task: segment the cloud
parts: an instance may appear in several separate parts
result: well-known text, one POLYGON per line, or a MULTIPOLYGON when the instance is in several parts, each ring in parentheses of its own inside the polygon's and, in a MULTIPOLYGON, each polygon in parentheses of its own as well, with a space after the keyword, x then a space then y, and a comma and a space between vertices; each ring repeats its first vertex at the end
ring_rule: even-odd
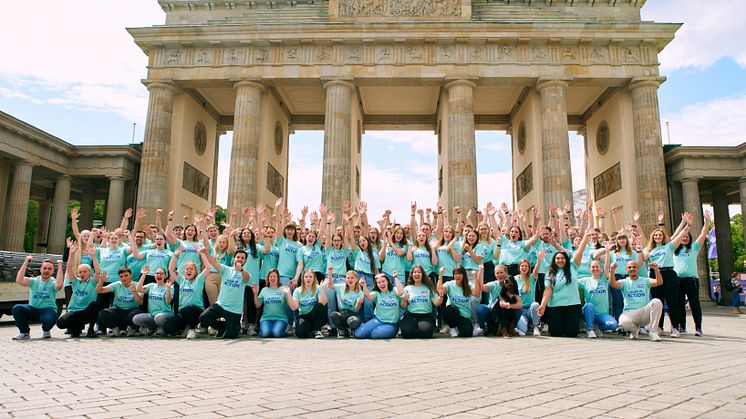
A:
POLYGON ((663 142, 667 144, 667 137, 665 124, 666 120, 670 123, 671 143, 687 145, 737 145, 746 141, 746 134, 743 129, 746 118, 746 94, 745 94, 688 105, 675 113, 662 115, 661 119, 662 125, 663 142))
POLYGON ((5 88, 0 88, 0 95, 10 99, 19 99, 28 101, 35 104, 42 104, 43 102, 31 96, 21 92, 5 88))
POLYGON ((381 142, 383 146, 394 145, 406 145, 410 152, 431 156, 437 155, 437 136, 429 131, 370 131, 365 133, 365 140, 372 142, 381 142))
POLYGON ((511 208, 513 199, 512 194, 512 175, 510 171, 499 171, 497 172, 479 173, 477 176, 477 186, 478 190, 479 208, 484 208, 487 202, 491 202, 497 206, 501 203, 506 202, 511 208))
POLYGON ((641 10, 643 20, 651 20, 661 22, 685 22, 672 41, 659 56, 663 70, 668 71, 686 67, 703 68, 708 67, 723 57, 732 57, 741 67, 746 67, 746 45, 743 41, 746 36, 746 11, 741 0, 710 0, 706 2, 673 0, 661 0, 654 2, 648 2, 641 10))
POLYGON ((73 6, 68 2, 48 2, 41 8, 31 2, 11 2, 4 5, 2 23, 0 27, 0 39, 16 39, 24 42, 4 42, 3 54, 6 59, 0 60, 0 77, 14 87, 2 94, 36 103, 40 101, 69 108, 114 112, 128 119, 143 123, 147 105, 147 90, 139 83, 146 75, 147 58, 135 44, 124 28, 134 26, 149 26, 162 23, 165 18, 157 3, 147 0, 128 1, 125 7, 101 7, 100 2, 93 0, 79 0, 73 6), (14 17, 34 17, 27 19, 14 17))

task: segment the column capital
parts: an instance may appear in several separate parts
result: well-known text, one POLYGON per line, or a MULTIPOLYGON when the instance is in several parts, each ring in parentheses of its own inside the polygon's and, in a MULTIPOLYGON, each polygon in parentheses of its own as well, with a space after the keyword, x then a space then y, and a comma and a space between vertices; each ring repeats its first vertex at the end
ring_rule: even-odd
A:
POLYGON ((321 80, 324 81, 323 86, 324 90, 328 90, 329 87, 338 85, 341 86, 348 87, 349 89, 353 89, 355 88, 355 84, 354 84, 352 79, 331 79, 325 80, 321 80))
POLYGON ((536 81, 535 87, 538 91, 542 91, 546 88, 553 87, 560 87, 564 89, 568 88, 568 83, 569 79, 549 79, 541 78, 536 81))
POLYGON ((155 89, 165 89, 173 93, 178 93, 178 87, 170 80, 150 80, 146 79, 141 81, 147 88, 149 92, 155 89))
POLYGON ((62 181, 66 180, 70 181, 72 178, 70 175, 66 174, 61 174, 55 179, 58 181, 62 181))
MULTIPOLYGON (((693 182, 698 183, 701 179, 701 177, 700 177, 686 176, 688 177, 683 177, 678 181, 683 184, 685 183, 689 183, 693 182)), ((746 179, 743 180, 746 181, 746 179)))
POLYGON ((627 87, 631 92, 639 88, 646 87, 653 87, 657 89, 666 79, 665 77, 642 77, 638 78, 633 78, 629 83, 627 87))
POLYGON ((474 81, 465 79, 455 79, 447 82, 444 86, 444 87, 447 91, 454 87, 458 86, 462 86, 469 87, 473 90, 476 89, 477 85, 474 81))
POLYGON ((746 183, 746 177, 742 177, 738 179, 739 184, 743 184, 746 183))
POLYGON ((19 167, 25 166, 34 167, 38 165, 28 160, 18 160, 13 163, 14 167, 18 168, 19 167))
POLYGON ((233 85, 233 87, 237 89, 241 87, 252 87, 257 89, 261 92, 264 92, 266 89, 265 85, 263 84, 258 80, 237 80, 233 85))
POLYGON ((111 181, 126 181, 129 179, 124 176, 118 175, 114 175, 110 176, 107 176, 107 178, 111 181))
POLYGON ((582 136, 585 137, 587 136, 587 126, 583 125, 584 126, 580 126, 576 131, 577 134, 582 136))

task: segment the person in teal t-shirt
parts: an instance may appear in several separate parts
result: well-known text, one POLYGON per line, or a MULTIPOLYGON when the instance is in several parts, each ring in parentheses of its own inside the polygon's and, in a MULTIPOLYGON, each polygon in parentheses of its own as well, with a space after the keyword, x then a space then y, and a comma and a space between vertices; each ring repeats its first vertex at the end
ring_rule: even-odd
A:
POLYGON ((93 271, 100 272, 100 268, 96 269, 99 265, 92 248, 90 252, 94 257, 90 259, 93 264, 93 269, 90 265, 80 263, 80 245, 76 242, 71 246, 66 271, 66 280, 72 288, 72 295, 67 307, 67 312, 57 319, 57 326, 61 329, 69 329, 71 337, 79 337, 85 325, 89 325, 86 337, 92 338, 96 336, 94 327, 98 313, 96 286, 97 281, 93 277, 93 271))
POLYGON ((233 260, 233 267, 222 265, 211 255, 206 252, 204 254, 209 264, 220 272, 221 278, 220 291, 216 303, 207 308, 199 317, 199 323, 204 327, 212 327, 219 331, 217 336, 221 338, 232 339, 237 337, 240 330, 240 319, 243 312, 244 300, 244 290, 250 280, 250 275, 243 267, 246 262, 247 254, 245 250, 236 250, 233 260))
MULTIPOLYGON (((659 287, 663 282, 663 278, 657 264, 653 262, 650 263, 651 270, 655 273, 655 278, 645 278, 639 277, 639 265, 633 261, 628 261, 626 268, 629 276, 618 282, 614 276, 610 277, 610 286, 617 289, 621 289, 624 300, 624 310, 620 317, 619 326, 630 332, 629 339, 637 339, 639 335, 639 327, 644 326, 649 327, 649 337, 651 341, 660 341, 658 322, 663 313, 663 303, 657 298, 650 298, 651 287, 659 287)), ((611 265, 612 271, 616 269, 615 263, 611 265)))
POLYGON ((356 331, 355 336, 359 339, 389 339, 395 337, 399 329, 398 325, 400 317, 400 302, 404 290, 398 278, 398 273, 394 272, 395 289, 392 289, 391 283, 385 274, 380 273, 376 275, 375 281, 375 285, 371 293, 368 289, 364 278, 359 281, 366 299, 375 304, 374 318, 363 324, 356 331))
POLYGON ((448 295, 447 305, 443 312, 444 321, 449 327, 449 332, 452 337, 471 337, 473 334, 473 301, 479 297, 481 293, 481 283, 479 283, 480 278, 475 278, 475 287, 470 286, 466 271, 462 266, 456 266, 453 271, 453 275, 454 279, 444 284, 443 281, 443 273, 445 273, 445 268, 440 269, 437 287, 438 292, 441 297, 448 295))
MULTIPOLYGON (((289 285, 296 275, 297 267, 297 253, 302 244, 298 240, 297 227, 293 224, 287 224, 283 231, 283 235, 277 238, 275 242, 279 253, 277 269, 280 275, 280 285, 289 285)), ((298 285, 293 283, 293 286, 298 285)))
MULTIPOLYGON (((542 265, 539 261, 546 258, 546 247, 540 247, 537 253, 537 263, 534 268, 530 273, 530 266, 528 260, 523 260, 519 265, 519 275, 514 276, 519 294, 522 302, 522 307, 518 312, 518 318, 516 322, 516 329, 519 335, 528 333, 529 320, 533 327, 533 336, 540 336, 541 334, 539 326, 540 318, 538 314, 538 309, 540 305, 536 300, 536 290, 542 265)), ((551 253, 554 254, 555 250, 553 247, 551 253)))
POLYGON ((409 246, 407 240, 405 239, 403 230, 400 226, 396 226, 392 231, 385 231, 383 244, 378 254, 379 259, 382 263, 381 271, 393 282, 393 272, 406 272, 406 259, 409 246))
POLYGON ((330 267, 332 270, 329 280, 332 286, 322 287, 326 294, 327 304, 327 312, 328 322, 331 328, 330 335, 337 335, 336 325, 332 322, 331 317, 332 313, 337 311, 337 298, 334 285, 344 285, 347 268, 348 251, 344 246, 344 238, 339 233, 334 233, 331 238, 327 243, 326 254, 327 275, 330 267))
POLYGON ((337 299, 337 304, 338 310, 331 313, 330 319, 332 323, 338 330, 338 338, 343 338, 352 336, 360 324, 361 313, 360 313, 364 297, 359 282, 357 274, 354 270, 349 270, 346 274, 344 284, 334 284, 330 274, 327 278, 327 287, 334 288, 337 299))
POLYGON ((325 338, 321 331, 321 327, 327 322, 327 295, 317 283, 316 278, 316 272, 311 269, 306 269, 303 274, 300 286, 293 291, 292 298, 288 299, 288 304, 292 310, 298 310, 299 314, 298 324, 295 335, 299 338, 308 338, 312 336, 317 339, 325 338))
POLYGON ((25 276, 28 265, 34 256, 27 255, 16 276, 16 284, 29 289, 30 295, 28 304, 17 304, 13 306, 12 312, 19 334, 12 339, 17 340, 25 340, 30 338, 30 331, 29 322, 38 321, 42 323, 43 338, 51 338, 51 330, 57 318, 56 294, 63 288, 64 280, 61 260, 57 260, 57 278, 53 277, 54 269, 54 263, 49 260, 44 260, 41 265, 39 277, 30 278, 25 276))
POLYGON ((257 308, 264 306, 263 314, 260 320, 259 336, 263 338, 273 337, 280 338, 285 336, 289 320, 287 313, 288 302, 292 297, 289 286, 281 286, 280 281, 280 276, 278 270, 271 270, 268 275, 266 287, 259 291, 258 286, 254 284, 254 301, 257 308))
POLYGON ((168 334, 173 334, 187 329, 187 339, 192 339, 196 338, 196 327, 199 322, 199 316, 204 310, 204 301, 203 294, 205 287, 207 275, 213 268, 207 260, 205 254, 209 252, 208 248, 203 247, 198 250, 202 261, 201 265, 204 269, 198 273, 196 264, 192 262, 185 264, 182 272, 180 273, 175 270, 176 266, 176 257, 172 258, 169 267, 169 276, 175 280, 178 287, 176 293, 179 302, 174 301, 177 311, 174 317, 167 322, 164 327, 164 331, 168 334))
POLYGON ((128 336, 134 334, 134 324, 132 321, 135 315, 142 313, 140 306, 144 301, 142 295, 136 291, 136 285, 132 280, 132 272, 128 267, 122 267, 118 273, 119 281, 113 282, 104 286, 108 278, 106 273, 104 272, 97 276, 97 280, 96 293, 101 294, 113 293, 113 300, 112 307, 104 308, 98 313, 99 331, 100 334, 105 334, 107 328, 111 328, 113 337, 119 336, 123 329, 127 329, 128 336))
POLYGON ((585 301, 582 311, 587 330, 587 337, 592 338, 598 337, 593 327, 597 325, 598 329, 602 332, 616 329, 618 325, 613 316, 609 313, 610 309, 609 304, 610 297, 609 284, 609 277, 614 274, 609 271, 610 266, 609 259, 610 259, 608 252, 605 256, 605 265, 608 272, 602 273, 601 263, 597 260, 593 260, 590 265, 591 276, 583 277, 578 279, 579 286, 583 293, 585 301))
MULTIPOLYGON (((695 241, 689 233, 682 235, 680 244, 674 252, 674 269, 679 279, 679 310, 680 318, 679 325, 681 334, 686 332, 686 312, 685 305, 688 300, 695 326, 695 336, 702 336, 702 312, 699 297, 699 284, 697 264, 697 256, 703 245, 710 227, 711 215, 709 211, 705 211, 703 225, 699 235, 695 241)), ((685 212, 684 218, 689 226, 693 221, 693 215, 685 212)))
POLYGON ((141 328, 141 333, 150 336, 157 328, 157 333, 162 336, 165 336, 164 325, 174 316, 171 304, 173 297, 173 290, 174 282, 173 278, 168 278, 165 270, 160 268, 154 273, 156 283, 144 284, 145 277, 149 272, 149 267, 146 265, 142 270, 140 279, 137 286, 137 292, 147 295, 148 305, 148 312, 139 314, 133 317, 133 323, 141 328))
POLYGON ((407 309, 399 323, 402 338, 408 339, 417 338, 428 339, 433 336, 435 329, 435 319, 433 315, 433 306, 439 307, 442 303, 442 297, 438 295, 434 285, 421 266, 415 265, 412 269, 401 299, 401 308, 407 309))
POLYGON ((309 231, 306 235, 306 243, 297 250, 296 259, 297 265, 293 280, 293 284, 298 284, 302 272, 309 269, 313 271, 318 282, 320 283, 324 278, 324 260, 321 243, 317 239, 317 233, 314 231, 309 231))

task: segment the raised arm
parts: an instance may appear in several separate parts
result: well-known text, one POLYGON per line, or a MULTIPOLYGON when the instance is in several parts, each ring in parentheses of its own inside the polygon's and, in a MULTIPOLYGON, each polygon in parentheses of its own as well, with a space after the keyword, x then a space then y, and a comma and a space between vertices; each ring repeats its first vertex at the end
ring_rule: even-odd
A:
POLYGON ((612 274, 608 277, 609 279, 609 285, 614 288, 617 289, 621 289, 621 283, 620 283, 616 280, 616 276, 612 273, 616 271, 617 266, 618 266, 616 262, 611 264, 610 263, 609 270, 610 270, 612 274))
POLYGON ((372 293, 368 290, 367 284, 365 278, 360 278, 359 281, 359 285, 363 291, 365 298, 372 302, 375 297, 372 293))
POLYGON ((120 224, 119 228, 123 231, 128 229, 129 221, 129 220, 132 215, 132 208, 128 208, 125 212, 120 223, 120 224))
POLYGON ((394 271, 393 274, 395 289, 396 295, 400 297, 404 294, 404 288, 399 280, 397 271, 394 271))
POLYGON ((650 263, 650 268, 653 269, 653 270, 655 274, 655 278, 652 279, 651 284, 652 287, 656 287, 662 285, 663 283, 663 279, 657 263, 653 262, 650 263))
POLYGON ((30 284, 30 278, 26 277, 25 274, 29 263, 34 257, 30 255, 27 255, 24 260, 16 276, 16 283, 24 287, 28 287, 30 284))
MULTIPOLYGON (((168 266, 169 276, 169 277, 174 278, 178 277, 177 276, 176 268, 177 264, 177 261, 182 252, 184 248, 181 244, 174 252, 171 258, 168 266)), ((202 253, 199 254, 202 256, 202 253)))
POLYGON ((142 268, 140 277, 137 283, 136 290, 134 290, 138 293, 143 293, 144 291, 144 283, 145 277, 149 274, 150 270, 150 266, 146 265, 142 268))
POLYGON ((76 241, 80 242, 80 232, 77 224, 79 215, 78 209, 76 208, 72 208, 71 211, 71 225, 73 234, 76 241))
POLYGON ((584 235, 574 255, 573 256, 572 261, 576 266, 580 266, 582 258, 582 256, 587 245, 593 230, 590 228, 586 230, 584 235))
POLYGON ((703 246, 706 237, 710 227, 711 215, 710 211, 705 211, 704 214, 704 220, 702 229, 699 235, 696 240, 697 243, 701 246, 703 246))
POLYGON ((67 262, 66 277, 69 281, 73 281, 76 276, 76 270, 81 258, 80 253, 80 244, 77 242, 73 242, 70 247, 68 260, 67 262))
POLYGON ((63 261, 60 259, 56 261, 57 265, 57 273, 55 285, 55 289, 58 291, 62 289, 64 285, 63 261))

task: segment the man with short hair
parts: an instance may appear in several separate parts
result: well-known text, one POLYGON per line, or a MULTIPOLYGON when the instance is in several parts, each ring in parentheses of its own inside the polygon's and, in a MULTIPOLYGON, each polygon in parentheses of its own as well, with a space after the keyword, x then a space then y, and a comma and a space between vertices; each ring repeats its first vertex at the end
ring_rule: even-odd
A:
MULTIPOLYGON (((649 331, 649 337, 651 341, 661 341, 658 323, 663 311, 663 303, 657 298, 650 299, 650 288, 662 285, 663 281, 658 265, 651 262, 650 267, 655 273, 656 278, 639 278, 639 264, 635 261, 627 261, 626 270, 629 276, 617 282, 615 275, 610 275, 610 286, 617 289, 621 289, 624 301, 624 307, 619 319, 619 327, 630 332, 630 339, 638 339, 640 326, 646 326, 649 331)), ((614 272, 617 266, 615 262, 610 267, 610 272, 614 272)))

